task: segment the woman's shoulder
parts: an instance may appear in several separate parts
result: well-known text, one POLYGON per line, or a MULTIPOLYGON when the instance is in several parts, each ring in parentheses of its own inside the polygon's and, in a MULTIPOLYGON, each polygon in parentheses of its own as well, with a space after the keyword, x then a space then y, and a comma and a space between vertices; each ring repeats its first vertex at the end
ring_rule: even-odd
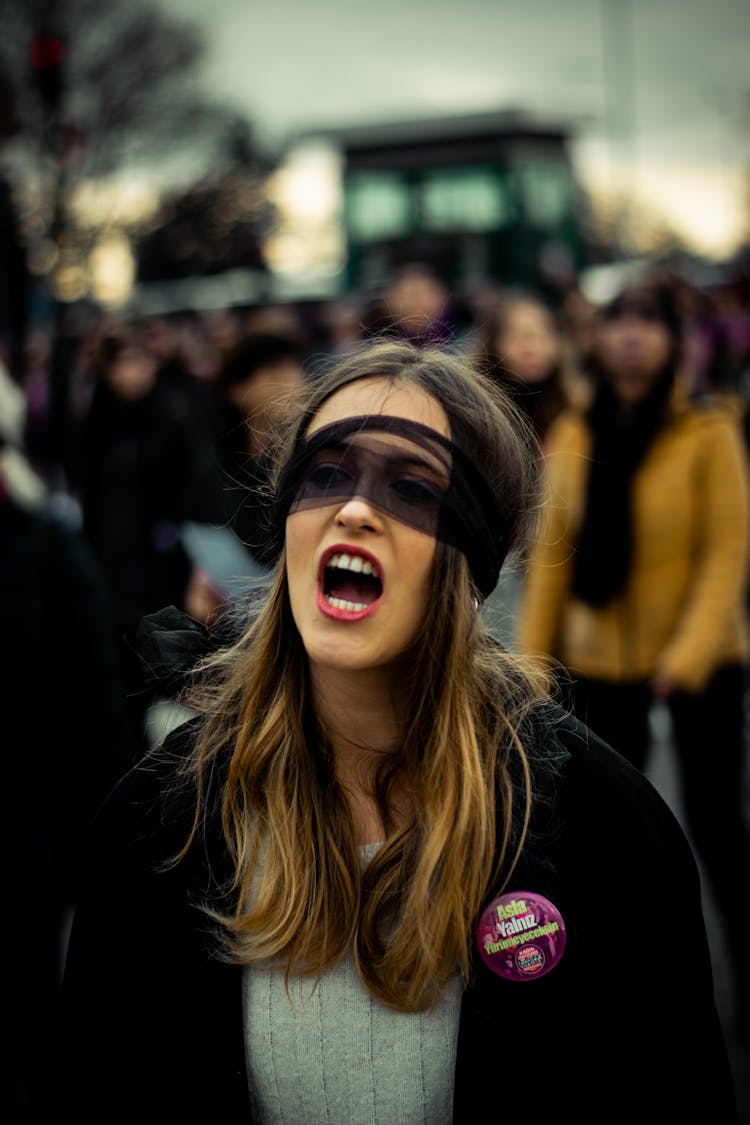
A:
POLYGON ((586 407, 582 402, 578 403, 568 402, 550 423, 545 436, 545 449, 548 454, 557 451, 561 451, 572 446, 577 447, 589 439, 589 431, 586 419, 586 407))
POLYGON ((692 851, 674 812, 646 773, 634 766, 573 714, 561 707, 550 710, 550 735, 564 751, 564 763, 559 772, 556 788, 556 811, 562 839, 580 855, 588 853, 592 858, 601 849, 611 849, 622 857, 628 855, 630 864, 684 864, 693 867, 692 851))
POLYGON ((158 799, 162 822, 182 821, 193 813, 196 805, 198 784, 197 774, 193 766, 195 745, 201 734, 205 720, 202 715, 192 714, 187 716, 167 733, 160 745, 155 746, 143 762, 141 768, 152 772, 151 786, 158 799))
POLYGON ((722 471, 727 471, 731 465, 745 477, 750 466, 747 457, 748 448, 745 428, 746 422, 736 404, 729 396, 718 394, 705 394, 689 399, 682 410, 676 411, 664 433, 664 440, 674 445, 675 451, 679 449, 684 453, 689 451, 722 466, 722 471))
POLYGON ((618 902, 626 913, 647 887, 652 898, 658 897, 656 888, 668 886, 695 911, 700 898, 699 874, 691 847, 678 819, 651 781, 561 704, 549 702, 538 707, 534 728, 527 729, 525 742, 533 787, 532 816, 513 881, 534 889, 570 912, 571 918, 594 926, 596 912, 606 902, 618 902))
POLYGON ((566 775, 568 783, 574 784, 583 796, 590 787, 602 800, 609 796, 627 801, 633 798, 651 800, 655 796, 661 801, 652 784, 644 773, 633 765, 572 712, 560 703, 551 703, 546 710, 548 730, 565 749, 566 775))
POLYGON ((727 395, 717 394, 704 396, 696 401, 693 413, 697 424, 717 435, 718 440, 724 440, 728 434, 739 440, 743 440, 745 419, 740 402, 727 395))
POLYGON ((731 392, 724 392, 719 390, 695 388, 683 373, 678 373, 670 403, 672 418, 697 428, 725 432, 728 428, 735 429, 742 425, 743 411, 742 396, 731 392))
POLYGON ((188 765, 201 720, 198 716, 192 716, 170 732, 161 743, 148 749, 114 784, 102 802, 91 824, 89 835, 89 850, 93 851, 116 844, 124 849, 145 847, 146 842, 174 830, 185 831, 195 807, 195 781, 188 765))

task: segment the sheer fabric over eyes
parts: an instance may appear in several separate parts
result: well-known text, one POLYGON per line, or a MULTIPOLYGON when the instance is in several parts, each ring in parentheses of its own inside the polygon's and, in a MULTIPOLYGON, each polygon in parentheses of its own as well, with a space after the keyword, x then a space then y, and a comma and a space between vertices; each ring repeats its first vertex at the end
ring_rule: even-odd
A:
POLYGON ((446 451, 430 451, 411 440, 399 435, 379 435, 366 430, 347 436, 327 435, 322 445, 311 451, 290 511, 345 502, 353 496, 362 497, 397 520, 431 536, 437 536, 441 510, 451 482, 451 460, 446 451))
POLYGON ((484 478, 458 446, 433 429, 412 421, 385 415, 351 417, 324 427, 305 438, 279 478, 275 507, 275 523, 280 536, 287 516, 297 511, 343 503, 355 496, 362 497, 394 519, 462 550, 467 556, 477 589, 485 597, 494 587, 506 550, 506 530, 503 514, 484 478))

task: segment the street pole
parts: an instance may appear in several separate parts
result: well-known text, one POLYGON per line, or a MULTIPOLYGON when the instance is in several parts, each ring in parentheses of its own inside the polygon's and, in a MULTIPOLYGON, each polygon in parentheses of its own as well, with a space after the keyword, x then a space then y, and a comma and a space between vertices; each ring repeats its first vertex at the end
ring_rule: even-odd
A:
POLYGON ((615 207, 614 240, 619 254, 626 257, 633 247, 633 233, 632 228, 635 184, 633 135, 635 86, 634 79, 634 24, 631 0, 602 0, 602 31, 605 87, 607 103, 606 113, 610 160, 610 186, 615 207))

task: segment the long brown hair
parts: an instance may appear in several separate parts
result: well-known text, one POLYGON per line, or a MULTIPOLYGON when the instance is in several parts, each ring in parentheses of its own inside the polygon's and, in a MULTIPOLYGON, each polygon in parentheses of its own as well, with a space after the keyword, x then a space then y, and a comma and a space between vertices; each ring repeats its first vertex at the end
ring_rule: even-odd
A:
MULTIPOLYGON (((401 1011, 421 1011, 435 1002, 452 973, 468 974, 473 927, 490 886, 500 888, 511 874, 526 836, 533 798, 528 757, 523 738, 526 717, 549 686, 542 670, 507 653, 485 632, 465 556, 457 549, 438 542, 432 581, 431 609, 411 651, 399 749, 383 756, 373 787, 386 830, 384 845, 362 871, 348 807, 334 776, 329 741, 311 706, 306 655, 291 615, 283 547, 263 609, 235 644, 221 649, 200 666, 189 703, 205 717, 189 769, 199 788, 193 833, 182 855, 198 835, 218 776, 223 834, 233 865, 229 910, 212 911, 221 928, 227 957, 245 964, 267 960, 291 973, 316 977, 352 947, 360 977, 376 999, 401 1011), (408 794, 413 812, 406 823, 393 821, 390 798, 396 785, 408 794)), ((473 459, 493 488, 505 488, 513 540, 528 534, 537 499, 537 460, 522 418, 506 398, 455 354, 397 343, 377 343, 356 351, 310 383, 284 445, 284 457, 290 456, 322 402, 347 383, 374 374, 421 386, 444 405, 454 439, 473 459)))

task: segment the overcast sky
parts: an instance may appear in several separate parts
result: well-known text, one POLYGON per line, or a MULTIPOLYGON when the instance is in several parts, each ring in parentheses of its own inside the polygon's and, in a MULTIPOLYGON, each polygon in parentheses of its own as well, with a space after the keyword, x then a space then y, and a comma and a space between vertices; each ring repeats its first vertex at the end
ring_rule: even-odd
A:
POLYGON ((169 13, 196 23, 206 31, 208 50, 203 77, 211 93, 244 109, 262 140, 275 144, 296 133, 339 125, 519 107, 575 125, 573 155, 583 180, 595 190, 624 186, 721 254, 747 230, 750 169, 750 0, 492 0, 270 0, 158 0, 169 13))

